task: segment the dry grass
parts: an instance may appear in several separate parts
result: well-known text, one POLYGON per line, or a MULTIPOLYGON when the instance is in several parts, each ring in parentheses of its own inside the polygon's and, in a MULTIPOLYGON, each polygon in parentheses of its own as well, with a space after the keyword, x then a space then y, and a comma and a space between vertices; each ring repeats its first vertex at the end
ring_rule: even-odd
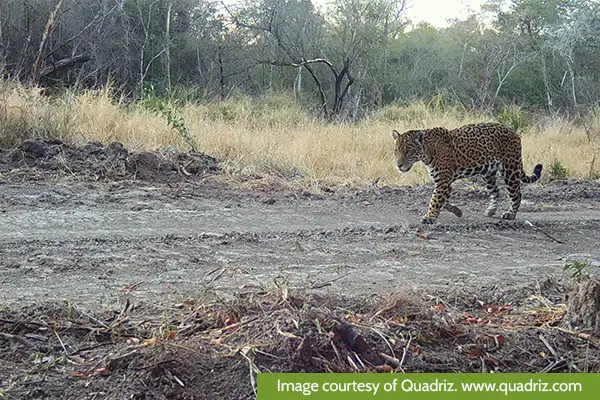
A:
MULTIPOLYGON (((406 107, 388 106, 358 124, 329 125, 310 117, 287 96, 273 95, 257 101, 240 98, 207 105, 186 105, 178 111, 201 151, 216 157, 224 163, 226 173, 257 177, 276 176, 294 180, 304 186, 312 186, 319 182, 331 185, 364 185, 380 177, 382 184, 404 185, 424 182, 428 179, 421 164, 408 174, 400 175, 393 165, 391 129, 400 131, 422 127, 444 126, 450 128, 473 122, 487 121, 492 118, 455 108, 436 109, 420 102, 406 107)), ((168 119, 138 105, 129 105, 106 90, 96 92, 70 93, 52 97, 44 96, 38 89, 27 89, 11 83, 2 83, 0 87, 0 146, 11 146, 27 137, 55 137, 76 144, 94 141, 106 142, 119 141, 132 150, 150 150, 172 146, 186 151, 188 149, 180 134, 166 123, 168 119)), ((547 167, 558 161, 572 178, 597 177, 600 172, 600 160, 595 161, 594 154, 600 154, 600 120, 594 121, 591 140, 584 130, 565 120, 555 119, 533 124, 522 132, 525 168, 529 171, 540 161, 547 167)))

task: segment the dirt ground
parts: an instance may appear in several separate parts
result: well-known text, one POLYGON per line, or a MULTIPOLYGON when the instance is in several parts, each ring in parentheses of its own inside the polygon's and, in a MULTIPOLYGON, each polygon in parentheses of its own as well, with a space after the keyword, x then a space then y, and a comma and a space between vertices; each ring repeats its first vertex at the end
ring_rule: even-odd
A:
POLYGON ((504 346, 502 355, 485 358, 490 346, 471 347, 484 337, 501 346, 488 324, 478 331, 463 322, 500 318, 493 325, 524 325, 513 318, 528 319, 527 329, 501 333, 502 340, 530 340, 530 329, 551 328, 560 318, 533 324, 524 310, 564 316, 564 283, 570 275, 563 267, 569 262, 582 261, 591 275, 597 277, 600 265, 600 185, 598 181, 559 181, 523 187, 523 204, 515 222, 483 216, 488 197, 482 184, 469 181, 456 183, 452 201, 464 211, 461 219, 445 211, 434 226, 419 225, 420 216, 426 209, 432 187, 371 187, 338 191, 326 188, 317 194, 281 188, 236 189, 220 180, 218 162, 209 156, 161 152, 132 154, 117 144, 74 148, 57 141, 31 141, 14 150, 0 151, 0 346, 0 398, 252 398, 252 366, 262 371, 358 370, 387 364, 376 354, 398 352, 404 363, 393 367, 409 371, 539 371, 554 365, 550 370, 599 370, 599 345, 592 339, 563 331, 535 332, 530 348, 504 346), (353 363, 326 364, 338 356, 322 352, 303 361, 283 361, 286 349, 289 355, 317 352, 325 336, 333 341, 337 331, 348 350, 362 355, 344 338, 346 330, 361 332, 367 342, 380 350, 353 363), (248 345, 241 333, 263 335, 269 350, 248 345), (307 309, 332 325, 326 329, 315 325, 307 309), (273 336, 296 345, 274 345, 273 336), (221 385, 223 378, 240 384, 221 385), (314 334, 312 346, 305 341, 314 334))

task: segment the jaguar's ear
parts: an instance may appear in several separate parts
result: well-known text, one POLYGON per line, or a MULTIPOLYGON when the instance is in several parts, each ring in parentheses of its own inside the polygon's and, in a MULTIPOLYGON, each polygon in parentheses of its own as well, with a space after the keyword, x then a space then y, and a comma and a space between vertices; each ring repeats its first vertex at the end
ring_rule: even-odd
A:
POLYGON ((420 145, 423 145, 424 139, 424 131, 421 130, 417 132, 416 133, 415 141, 420 145))
POLYGON ((397 140, 398 139, 400 135, 398 131, 397 130, 393 130, 392 135, 394 140, 397 140))

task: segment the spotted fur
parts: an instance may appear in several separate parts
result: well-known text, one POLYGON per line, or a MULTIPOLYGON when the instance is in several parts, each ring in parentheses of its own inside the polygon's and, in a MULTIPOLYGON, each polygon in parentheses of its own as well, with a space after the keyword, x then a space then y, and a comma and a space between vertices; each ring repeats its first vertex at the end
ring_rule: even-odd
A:
POLYGON ((481 123, 467 125, 451 130, 440 127, 421 130, 411 130, 401 134, 394 130, 393 135, 395 142, 395 156, 398 169, 404 173, 409 171, 414 163, 421 161, 427 166, 429 174, 435 185, 427 214, 422 219, 422 223, 434 223, 443 207, 458 217, 462 217, 462 211, 457 207, 449 203, 451 185, 455 180, 479 175, 483 176, 490 198, 485 214, 492 217, 497 211, 499 191, 496 181, 497 172, 501 171, 511 202, 510 209, 502 214, 502 219, 515 219, 521 202, 521 183, 534 183, 541 177, 542 164, 536 165, 532 176, 527 176, 523 169, 521 140, 513 129, 497 123, 481 123))

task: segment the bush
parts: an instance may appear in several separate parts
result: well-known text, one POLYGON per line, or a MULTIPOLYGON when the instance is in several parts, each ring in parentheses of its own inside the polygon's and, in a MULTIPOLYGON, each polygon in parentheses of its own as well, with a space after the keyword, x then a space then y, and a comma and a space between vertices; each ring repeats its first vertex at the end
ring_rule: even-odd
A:
POLYGON ((502 109, 498 118, 498 122, 499 122, 510 127, 516 131, 522 131, 526 126, 526 116, 524 111, 520 107, 515 105, 505 106, 502 109))
POLYGON ((559 160, 555 160, 550 166, 550 179, 553 180, 565 179, 569 175, 568 171, 559 160))

